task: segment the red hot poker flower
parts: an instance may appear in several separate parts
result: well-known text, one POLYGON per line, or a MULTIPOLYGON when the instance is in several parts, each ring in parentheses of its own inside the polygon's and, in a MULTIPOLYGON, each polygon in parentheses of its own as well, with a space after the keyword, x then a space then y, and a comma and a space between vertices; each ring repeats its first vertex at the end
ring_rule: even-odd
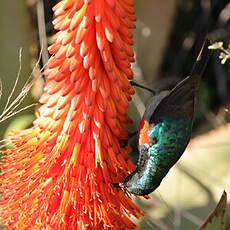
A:
POLYGON ((119 140, 127 138, 127 131, 126 126, 130 121, 126 113, 131 96, 134 92, 128 81, 133 75, 130 65, 134 60, 132 48, 133 38, 131 30, 135 27, 134 0, 63 0, 54 7, 55 16, 54 25, 58 31, 49 50, 52 55, 45 71, 46 81, 44 85, 44 92, 40 100, 42 105, 39 110, 39 115, 32 128, 12 134, 11 138, 15 147, 6 151, 1 167, 2 173, 0 178, 2 195, 1 208, 1 219, 9 229, 99 229, 111 227, 115 229, 132 229, 136 226, 130 219, 131 214, 138 218, 142 213, 132 202, 130 198, 121 190, 113 188, 112 182, 122 181, 129 171, 133 171, 134 167, 128 158, 129 147, 124 148, 119 145, 119 140))

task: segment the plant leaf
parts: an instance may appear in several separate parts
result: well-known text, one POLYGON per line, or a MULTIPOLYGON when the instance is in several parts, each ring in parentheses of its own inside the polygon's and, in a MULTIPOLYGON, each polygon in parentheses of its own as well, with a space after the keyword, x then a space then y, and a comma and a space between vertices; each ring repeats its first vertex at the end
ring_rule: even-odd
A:
POLYGON ((219 202, 214 210, 208 217, 205 221, 203 225, 198 229, 200 230, 215 230, 217 229, 224 230, 224 221, 226 208, 227 202, 227 195, 225 191, 224 191, 221 197, 219 202))

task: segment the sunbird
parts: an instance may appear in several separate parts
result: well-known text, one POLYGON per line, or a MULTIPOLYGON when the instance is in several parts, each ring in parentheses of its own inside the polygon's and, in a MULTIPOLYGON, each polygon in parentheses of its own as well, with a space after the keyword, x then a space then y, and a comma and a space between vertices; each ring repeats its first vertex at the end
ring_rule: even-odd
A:
POLYGON ((204 42, 190 75, 180 82, 170 91, 164 91, 155 95, 150 98, 139 126, 138 137, 138 143, 139 157, 135 171, 128 175, 122 183, 114 183, 114 185, 124 189, 133 194, 143 196, 151 193, 157 188, 172 166, 179 160, 186 148, 190 140, 197 104, 199 88, 201 78, 212 52, 209 48, 210 42, 207 38, 204 42))

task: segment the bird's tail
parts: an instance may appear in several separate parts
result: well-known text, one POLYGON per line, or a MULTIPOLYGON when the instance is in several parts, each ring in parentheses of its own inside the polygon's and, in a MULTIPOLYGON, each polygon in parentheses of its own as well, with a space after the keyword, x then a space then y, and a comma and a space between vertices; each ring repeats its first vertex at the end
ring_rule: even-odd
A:
POLYGON ((208 48, 212 43, 208 38, 206 38, 203 44, 199 54, 197 57, 196 62, 195 62, 191 72, 190 75, 190 76, 194 76, 194 75, 198 76, 202 76, 203 73, 205 69, 211 55, 213 51, 208 48))

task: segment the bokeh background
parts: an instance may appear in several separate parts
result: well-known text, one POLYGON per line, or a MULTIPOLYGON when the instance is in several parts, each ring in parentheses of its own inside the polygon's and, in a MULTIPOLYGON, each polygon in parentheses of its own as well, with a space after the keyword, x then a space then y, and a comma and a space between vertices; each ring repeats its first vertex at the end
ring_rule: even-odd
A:
MULTIPOLYGON (((215 51, 208 65, 202 80, 200 91, 198 110, 193 132, 193 138, 188 148, 179 162, 170 172, 163 181, 159 189, 154 192, 149 200, 137 199, 137 203, 145 210, 146 216, 140 222, 141 229, 197 229, 203 222, 216 205, 224 189, 230 197, 230 73, 230 60, 223 65, 218 58, 220 51, 215 51)), ((159 91, 172 88, 179 81, 189 75, 190 71, 205 37, 207 35, 214 41, 223 41, 226 48, 230 43, 230 0, 162 0, 135 0, 137 20, 136 24, 134 48, 137 62, 133 64, 134 76, 135 81, 159 91)), ((39 69, 46 63, 48 56, 47 47, 54 32, 52 25, 52 6, 56 4, 57 0, 16 0, 12 1, 0 0, 0 77, 2 81, 3 94, 0 103, 0 109, 3 111, 13 87, 20 67, 19 51, 22 46, 22 67, 19 80, 11 101, 19 95, 30 75, 38 79, 28 94, 15 111, 37 102, 42 91, 43 77, 39 77, 39 69), (42 57, 37 68, 31 73, 38 58, 42 46, 42 57)), ((5 120, 0 123, 0 135, 2 139, 6 138, 11 130, 27 128, 32 124, 38 104, 5 120)), ((149 92, 139 89, 135 89, 136 91, 129 109, 129 114, 134 123, 129 127, 130 133, 136 131, 147 100, 151 96, 149 92)), ((135 136, 129 141, 133 148, 131 155, 132 159, 137 159, 136 143, 135 136)), ((228 206, 226 220, 226 229, 230 229, 230 211, 228 206)))

